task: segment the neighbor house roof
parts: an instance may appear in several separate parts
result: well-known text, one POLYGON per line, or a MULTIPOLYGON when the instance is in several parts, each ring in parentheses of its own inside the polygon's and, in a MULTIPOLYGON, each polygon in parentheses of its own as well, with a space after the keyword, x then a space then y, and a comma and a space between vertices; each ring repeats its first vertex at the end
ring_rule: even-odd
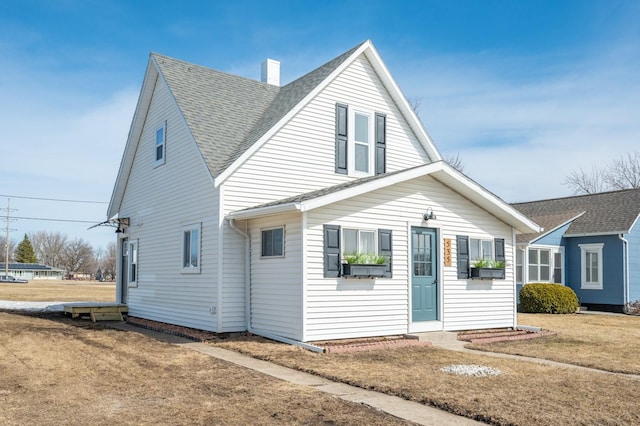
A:
MULTIPOLYGON (((56 268, 49 266, 40 264, 32 263, 8 263, 8 269, 11 270, 37 271, 65 271, 62 269, 56 268)), ((5 266, 5 263, 0 263, 0 270, 4 270, 5 266)))
MULTIPOLYGON (((512 204, 512 206, 544 227, 545 233, 571 222, 564 236, 574 236, 629 233, 640 214, 640 189, 623 190, 591 194, 512 204)), ((540 233, 519 236, 519 241, 534 241, 544 234, 540 233)))
POLYGON ((535 223, 495 195, 478 184, 443 161, 433 163, 393 172, 359 179, 273 202, 230 213, 228 218, 235 219, 245 219, 287 212, 306 211, 325 206, 342 200, 423 176, 430 176, 457 192, 522 233, 539 232, 541 228, 535 223))
POLYGON ((151 53, 149 63, 134 116, 108 212, 109 219, 118 213, 136 150, 154 89, 158 81, 165 81, 200 152, 203 161, 217 186, 224 181, 235 169, 345 68, 363 54, 367 58, 403 114, 430 158, 434 161, 440 160, 441 156, 370 41, 365 41, 305 75, 282 87, 275 86, 175 59, 155 53, 151 53))

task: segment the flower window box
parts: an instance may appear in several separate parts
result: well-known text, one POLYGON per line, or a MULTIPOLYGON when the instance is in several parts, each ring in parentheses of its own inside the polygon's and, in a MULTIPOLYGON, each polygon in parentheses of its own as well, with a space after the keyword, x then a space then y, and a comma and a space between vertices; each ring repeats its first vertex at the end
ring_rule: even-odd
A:
POLYGON ((342 276, 349 278, 349 277, 356 278, 371 278, 384 277, 386 273, 387 265, 385 264, 342 264, 342 276))
POLYGON ((481 267, 483 268, 471 267, 471 279, 505 279, 505 268, 487 268, 481 267))

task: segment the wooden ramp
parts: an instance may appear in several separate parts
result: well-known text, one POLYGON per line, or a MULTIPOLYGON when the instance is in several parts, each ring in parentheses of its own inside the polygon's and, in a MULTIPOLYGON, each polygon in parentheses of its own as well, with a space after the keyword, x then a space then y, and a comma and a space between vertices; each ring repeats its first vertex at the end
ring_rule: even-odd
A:
POLYGON ((64 305, 64 312, 67 314, 71 314, 72 318, 77 318, 83 315, 88 315, 93 322, 100 321, 123 321, 123 314, 127 313, 128 309, 126 304, 91 302, 85 303, 72 303, 64 305))

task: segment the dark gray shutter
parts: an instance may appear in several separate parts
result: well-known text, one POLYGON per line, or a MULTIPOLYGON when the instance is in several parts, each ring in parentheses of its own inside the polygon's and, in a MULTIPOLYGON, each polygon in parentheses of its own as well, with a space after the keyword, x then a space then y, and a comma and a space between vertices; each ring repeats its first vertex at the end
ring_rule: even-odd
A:
POLYGON ((498 238, 497 237, 494 241, 495 251, 495 260, 504 262, 505 260, 505 248, 504 243, 505 245, 504 239, 498 238))
POLYGON ((385 277, 392 277, 392 230, 382 229, 378 229, 378 254, 386 257, 387 261, 387 266, 386 270, 385 277))
POLYGON ((385 114, 375 113, 375 142, 376 140, 375 149, 375 174, 382 174, 386 172, 386 118, 385 114))
POLYGON ((341 269, 340 254, 340 226, 336 225, 323 225, 324 241, 324 277, 339 277, 341 269))
POLYGON ((457 247, 457 267, 458 279, 464 279, 469 278, 469 245, 468 236, 463 236, 459 235, 456 237, 457 247))
POLYGON ((348 141, 347 143, 348 135, 348 109, 347 105, 341 104, 336 104, 335 135, 335 173, 347 174, 347 153, 348 141))

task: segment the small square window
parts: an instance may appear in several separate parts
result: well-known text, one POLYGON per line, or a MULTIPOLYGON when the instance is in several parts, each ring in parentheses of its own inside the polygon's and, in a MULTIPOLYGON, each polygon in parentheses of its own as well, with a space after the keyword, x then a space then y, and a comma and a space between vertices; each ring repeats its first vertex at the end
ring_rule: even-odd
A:
POLYGON ((262 257, 280 257, 284 256, 284 227, 278 227, 280 228, 266 229, 261 231, 262 243, 262 248, 261 253, 262 257))

